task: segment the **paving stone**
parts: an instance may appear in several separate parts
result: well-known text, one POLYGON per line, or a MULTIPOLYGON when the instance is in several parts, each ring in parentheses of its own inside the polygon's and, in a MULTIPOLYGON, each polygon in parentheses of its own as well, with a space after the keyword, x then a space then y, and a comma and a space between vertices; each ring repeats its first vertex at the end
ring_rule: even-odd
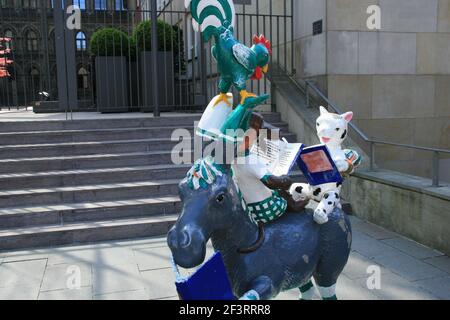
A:
POLYGON ((84 248, 79 250, 60 252, 49 256, 49 265, 80 263, 96 265, 103 265, 108 266, 118 264, 135 263, 134 253, 131 247, 101 247, 99 248, 94 247, 90 248, 84 248))
POLYGON ((132 241, 130 245, 135 249, 142 248, 162 247, 167 247, 167 241, 165 237, 160 237, 156 238, 142 239, 132 241))
POLYGON ((77 289, 65 289, 61 290, 45 291, 46 292, 41 291, 39 294, 38 300, 92 300, 92 287, 84 287, 77 289))
POLYGON ((62 290, 70 289, 69 286, 72 282, 67 283, 79 272, 81 288, 82 287, 92 286, 92 272, 91 265, 78 263, 76 264, 72 264, 50 265, 46 268, 41 288, 41 291, 62 290), (73 268, 79 268, 78 270, 73 268))
POLYGON ((365 257, 357 252, 352 251, 347 264, 343 271, 344 275, 353 280, 362 278, 366 278, 371 275, 368 272, 368 268, 372 266, 378 266, 382 274, 389 272, 387 269, 379 265, 374 261, 365 257))
POLYGON ((50 256, 49 251, 54 251, 52 250, 45 251, 43 250, 29 250, 25 251, 16 251, 6 252, 0 253, 0 260, 4 259, 3 260, 3 262, 11 262, 22 261, 33 260, 46 259, 50 256))
POLYGON ((378 240, 395 238, 399 236, 398 235, 392 232, 381 227, 380 227, 368 222, 361 221, 357 226, 357 230, 368 235, 373 238, 377 239, 378 240))
POLYGON ((149 299, 157 299, 175 296, 177 295, 175 284, 175 277, 172 269, 168 268, 167 269, 153 270, 141 272, 141 274, 144 280, 145 286, 147 290, 149 295, 149 299))
POLYGON ((338 299, 343 300, 380 300, 376 295, 366 288, 362 287, 358 282, 358 280, 353 280, 344 275, 341 275, 338 280, 337 285, 336 292, 338 299))
POLYGON ((94 296, 94 300, 144 300, 148 300, 148 294, 146 290, 144 289, 139 289, 141 290, 126 291, 116 292, 107 294, 97 295, 94 296))
POLYGON ((424 246, 417 243, 411 240, 401 237, 396 238, 383 240, 381 241, 388 245, 398 249, 407 254, 418 259, 422 259, 440 256, 444 255, 437 251, 424 246))
POLYGON ((399 250, 385 244, 371 237, 364 233, 354 230, 353 233, 352 249, 362 255, 370 259, 372 259, 378 256, 383 255, 387 253, 391 253, 395 255, 397 253, 401 253, 399 250))
POLYGON ((36 300, 38 297, 39 291, 39 287, 40 286, 36 285, 31 287, 27 286, 12 286, 8 287, 0 288, 0 300, 36 300))
POLYGON ((134 250, 135 254, 135 258, 138 265, 140 271, 143 271, 155 269, 170 268, 171 266, 171 253, 169 247, 154 247, 152 248, 144 248, 138 249, 140 248, 134 250))
POLYGON ((17 287, 28 287, 35 288, 40 286, 42 281, 47 261, 48 260, 44 259, 39 260, 22 261, 14 262, 6 262, 0 265, 0 288, 17 287))
POLYGON ((181 299, 177 296, 173 296, 171 297, 164 298, 158 299, 154 299, 157 300, 172 300, 177 301, 181 299))
POLYGON ((393 272, 400 275, 408 280, 413 281, 438 277, 443 277, 447 275, 446 273, 424 262, 410 256, 399 251, 395 253, 389 252, 385 253, 384 255, 380 255, 374 258, 375 262, 380 264, 387 268, 393 272))
POLYGON ((112 265, 108 266, 104 265, 93 265, 92 279, 93 283, 93 294, 96 295, 126 291, 138 290, 144 288, 144 283, 140 275, 138 268, 136 264, 123 264, 119 265, 112 265))
POLYGON ((415 282, 417 285, 432 293, 435 296, 441 299, 450 300, 450 277, 445 277, 441 278, 438 278, 422 280, 415 282))
POLYGON ((428 259, 425 259, 424 262, 432 265, 438 268, 443 271, 448 272, 446 273, 450 274, 450 258, 446 256, 442 256, 440 257, 436 257, 428 259))
POLYGON ((361 279, 357 280, 360 286, 378 297, 383 300, 432 300, 437 298, 430 293, 404 278, 397 275, 391 272, 388 273, 381 274, 380 283, 380 289, 369 289, 367 285, 367 279, 361 279))

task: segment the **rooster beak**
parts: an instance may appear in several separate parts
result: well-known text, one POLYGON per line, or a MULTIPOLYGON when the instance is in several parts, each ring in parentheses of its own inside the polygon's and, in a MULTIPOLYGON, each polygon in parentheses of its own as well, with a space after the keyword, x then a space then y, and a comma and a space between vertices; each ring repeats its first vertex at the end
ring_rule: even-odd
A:
POLYGON ((262 70, 265 74, 266 73, 267 73, 269 69, 269 65, 268 64, 266 65, 262 68, 262 70))

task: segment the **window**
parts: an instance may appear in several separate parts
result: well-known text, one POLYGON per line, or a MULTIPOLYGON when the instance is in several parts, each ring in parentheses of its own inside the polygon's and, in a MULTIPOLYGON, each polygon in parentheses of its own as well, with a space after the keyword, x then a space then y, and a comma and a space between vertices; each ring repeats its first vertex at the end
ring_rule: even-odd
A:
POLYGON ((11 40, 11 42, 7 42, 5 43, 6 49, 13 49, 13 38, 14 40, 13 32, 10 30, 6 30, 4 33, 4 37, 6 38, 10 38, 11 40))
POLYGON ((37 0, 23 0, 23 7, 26 8, 37 8, 37 0))
POLYGON ((87 47, 87 43, 85 33, 81 31, 77 33, 76 38, 76 47, 77 51, 86 51, 87 47))
POLYGON ((81 10, 86 10, 86 0, 73 0, 73 4, 78 6, 80 9, 81 10))
POLYGON ((115 7, 117 11, 120 11, 127 10, 127 0, 115 0, 115 7))
POLYGON ((106 4, 106 0, 95 0, 95 10, 106 10, 107 5, 106 4))
POLYGON ((26 34, 26 47, 28 51, 38 51, 38 38, 35 32, 31 30, 26 34))
POLYGON ((81 89, 88 89, 89 87, 89 73, 87 69, 83 67, 81 67, 78 71, 78 88, 81 89))

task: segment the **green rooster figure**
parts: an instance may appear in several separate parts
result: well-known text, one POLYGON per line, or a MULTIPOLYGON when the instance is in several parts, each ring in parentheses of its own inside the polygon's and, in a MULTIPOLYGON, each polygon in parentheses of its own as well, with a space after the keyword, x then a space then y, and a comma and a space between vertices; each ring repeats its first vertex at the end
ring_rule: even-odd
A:
POLYGON ((202 32, 204 41, 208 42, 213 36, 215 40, 215 44, 212 48, 212 54, 217 63, 220 76, 219 87, 220 95, 214 104, 216 106, 222 101, 229 105, 230 104, 227 94, 230 90, 232 85, 240 92, 241 100, 240 104, 244 106, 245 100, 249 97, 256 97, 256 95, 247 92, 246 82, 250 79, 262 79, 262 72, 267 73, 270 56, 272 52, 270 43, 263 35, 254 37, 253 40, 254 45, 250 48, 238 42, 234 37, 234 27, 236 18, 234 4, 232 0, 185 0, 185 6, 191 10, 194 30, 202 32))

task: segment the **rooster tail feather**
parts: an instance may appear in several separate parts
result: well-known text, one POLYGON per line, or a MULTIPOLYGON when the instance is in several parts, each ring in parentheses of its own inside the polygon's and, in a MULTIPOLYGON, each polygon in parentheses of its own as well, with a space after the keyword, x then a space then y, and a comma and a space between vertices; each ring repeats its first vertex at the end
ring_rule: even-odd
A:
POLYGON ((200 31, 203 35, 204 40, 207 41, 214 35, 218 34, 221 27, 227 27, 230 25, 234 28, 236 20, 235 8, 233 0, 185 0, 185 7, 190 9, 193 20, 193 27, 195 31, 200 31))

